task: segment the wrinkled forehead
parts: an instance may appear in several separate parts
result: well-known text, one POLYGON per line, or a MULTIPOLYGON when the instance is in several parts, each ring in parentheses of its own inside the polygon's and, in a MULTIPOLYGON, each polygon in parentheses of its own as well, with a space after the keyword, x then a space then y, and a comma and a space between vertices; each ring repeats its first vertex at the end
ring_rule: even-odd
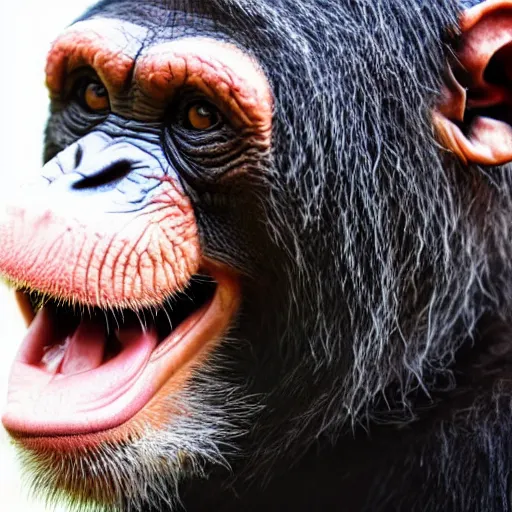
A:
POLYGON ((132 23, 146 28, 153 31, 156 36, 159 32, 162 38, 178 37, 182 35, 206 35, 221 34, 223 29, 229 22, 229 0, 143 0, 105 0, 98 3, 83 16, 79 21, 96 17, 111 18, 132 23))
POLYGON ((59 93, 63 77, 71 70, 85 65, 101 71, 102 77, 114 88, 122 87, 136 61, 161 44, 187 38, 201 38, 205 41, 213 39, 220 42, 233 43, 222 29, 227 27, 228 17, 226 11, 222 17, 211 1, 172 0, 148 0, 143 2, 128 0, 108 0, 99 3, 78 20, 57 38, 49 54, 47 64, 47 84, 51 92, 59 93))

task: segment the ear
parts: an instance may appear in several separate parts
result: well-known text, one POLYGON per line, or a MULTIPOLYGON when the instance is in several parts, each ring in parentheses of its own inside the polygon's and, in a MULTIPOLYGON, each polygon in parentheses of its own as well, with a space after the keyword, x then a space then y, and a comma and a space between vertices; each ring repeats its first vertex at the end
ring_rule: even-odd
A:
POLYGON ((482 3, 465 11, 460 21, 461 35, 460 47, 457 52, 457 62, 449 69, 445 87, 442 92, 440 102, 434 116, 434 122, 444 146, 455 153, 466 163, 471 162, 484 165, 499 165, 512 161, 512 0, 487 0, 482 3))

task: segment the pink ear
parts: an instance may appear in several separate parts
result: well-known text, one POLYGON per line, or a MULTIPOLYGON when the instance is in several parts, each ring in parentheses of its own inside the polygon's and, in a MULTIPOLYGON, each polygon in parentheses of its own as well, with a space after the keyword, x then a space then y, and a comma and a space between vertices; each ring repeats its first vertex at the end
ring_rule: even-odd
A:
POLYGON ((437 110, 434 114, 434 121, 443 144, 455 153, 464 161, 487 165, 498 165, 512 161, 512 0, 488 0, 466 11, 461 18, 460 27, 462 32, 460 45, 457 55, 458 61, 450 71, 437 110))

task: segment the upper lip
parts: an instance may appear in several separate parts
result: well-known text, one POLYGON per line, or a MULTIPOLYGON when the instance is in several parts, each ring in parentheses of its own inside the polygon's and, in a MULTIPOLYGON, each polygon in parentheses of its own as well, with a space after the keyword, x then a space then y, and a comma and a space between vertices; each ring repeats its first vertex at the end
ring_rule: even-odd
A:
POLYGON ((108 333, 128 323, 139 323, 143 329, 155 323, 160 329, 160 338, 165 338, 192 310, 196 309, 212 297, 216 286, 215 281, 206 273, 199 273, 191 278, 185 290, 177 292, 169 296, 165 301, 137 310, 126 308, 109 308, 84 304, 67 299, 24 287, 17 289, 16 296, 23 315, 29 326, 37 312, 43 307, 50 307, 60 314, 74 317, 77 321, 83 318, 91 318, 98 317, 103 321, 108 333))

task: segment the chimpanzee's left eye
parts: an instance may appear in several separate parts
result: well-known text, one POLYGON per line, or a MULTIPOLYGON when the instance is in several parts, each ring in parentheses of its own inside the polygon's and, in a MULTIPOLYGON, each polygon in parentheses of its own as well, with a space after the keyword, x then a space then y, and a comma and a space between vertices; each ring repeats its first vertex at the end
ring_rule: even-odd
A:
POLYGON ((221 114, 213 105, 205 101, 197 101, 189 106, 186 115, 186 128, 198 131, 204 131, 214 128, 221 120, 221 114))

